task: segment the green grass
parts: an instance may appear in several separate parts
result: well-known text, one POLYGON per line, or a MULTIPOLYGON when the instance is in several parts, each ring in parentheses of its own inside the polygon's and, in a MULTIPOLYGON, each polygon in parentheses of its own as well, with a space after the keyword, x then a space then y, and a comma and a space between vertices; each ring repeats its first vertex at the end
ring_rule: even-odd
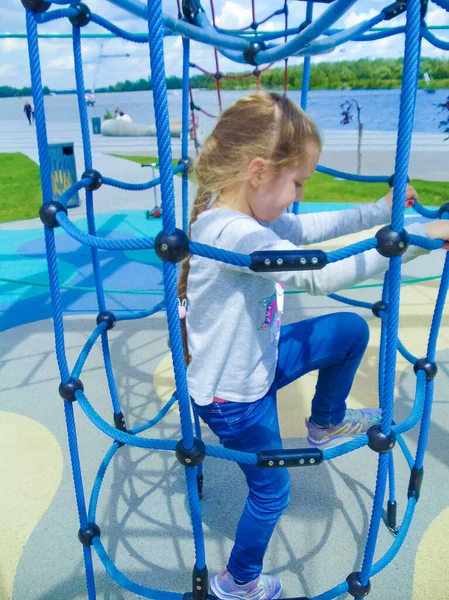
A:
POLYGON ((39 208, 42 201, 39 171, 39 166, 26 156, 20 153, 2 153, 0 156, 0 223, 37 217, 39 212, 39 208))
MULTIPOLYGON (((316 173, 305 183, 305 201, 310 202, 360 203, 369 203, 377 200, 388 192, 388 185, 380 183, 365 183, 339 180, 321 173, 316 173)), ((437 206, 442 204, 449 199, 449 182, 432 182, 420 180, 411 180, 411 183, 419 193, 421 203, 426 205, 437 206)), ((140 164, 157 162, 157 156, 141 156, 113 155, 120 158, 127 159, 140 164)), ((196 181, 194 172, 189 177, 191 181, 196 181)), ((173 160, 173 166, 177 166, 177 160, 173 160)))

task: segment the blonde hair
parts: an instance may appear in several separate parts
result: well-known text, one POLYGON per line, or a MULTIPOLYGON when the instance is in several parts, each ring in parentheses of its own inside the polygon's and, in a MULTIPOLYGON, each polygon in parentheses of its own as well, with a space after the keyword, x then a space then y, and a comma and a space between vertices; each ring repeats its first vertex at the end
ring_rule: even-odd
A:
MULTIPOLYGON (((208 207, 213 197, 219 196, 226 187, 245 180, 247 173, 246 168, 253 159, 259 157, 267 162, 273 173, 279 173, 284 170, 297 168, 307 157, 311 144, 321 149, 321 138, 316 126, 310 117, 289 99, 279 94, 262 92, 239 99, 223 112, 214 130, 206 140, 195 168, 198 184, 198 189, 191 215, 188 232, 190 237, 191 226, 208 207)), ((183 261, 178 288, 178 294, 181 301, 186 298, 190 256, 183 261)), ((185 320, 181 320, 184 346, 184 355, 187 365, 190 361, 187 343, 187 336, 185 320)))

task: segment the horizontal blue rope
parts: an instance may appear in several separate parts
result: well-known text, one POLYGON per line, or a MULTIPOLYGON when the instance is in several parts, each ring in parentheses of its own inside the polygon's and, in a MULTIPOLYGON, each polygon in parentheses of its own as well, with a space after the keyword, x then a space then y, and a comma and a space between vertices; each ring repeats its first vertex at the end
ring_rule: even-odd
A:
POLYGON ((89 176, 89 178, 84 178, 78 181, 73 184, 57 198, 57 201, 66 207, 67 202, 79 191, 87 186, 91 184, 92 180, 89 176))
POLYGON ((122 572, 118 570, 108 555, 99 537, 93 537, 93 545, 99 558, 104 565, 105 569, 112 579, 118 583, 122 587, 133 593, 145 598, 149 598, 155 600, 183 600, 184 594, 172 592, 161 591, 149 588, 136 583, 127 578, 122 572))
POLYGON ((369 239, 359 242, 353 244, 338 250, 332 251, 327 253, 327 263, 333 263, 345 259, 363 252, 377 247, 377 238, 374 237, 369 239))
POLYGON ((439 239, 431 239, 421 236, 413 234, 409 234, 409 245, 413 245, 429 250, 436 250, 442 248, 445 242, 439 239))
POLYGON ((156 416, 145 423, 130 430, 129 429, 130 433, 135 435, 149 429, 158 423, 165 416, 172 406, 176 403, 177 399, 175 395, 173 395, 170 400, 166 403, 156 416))
POLYGON ((425 207, 416 200, 414 200, 413 208, 416 212, 425 217, 431 219, 435 219, 439 218, 439 213, 438 209, 430 209, 425 207))
POLYGON ((82 390, 78 390, 74 395, 83 411, 93 424, 101 431, 110 437, 114 440, 133 446, 144 448, 150 448, 156 450, 166 450, 175 451, 177 443, 177 440, 143 438, 117 429, 108 424, 95 410, 90 403, 82 390))
POLYGON ((216 446, 206 445, 206 455, 220 459, 234 461, 241 464, 257 464, 257 455, 253 453, 249 453, 232 450, 225 448, 221 446, 216 446))
POLYGON ((59 19, 64 18, 75 17, 79 14, 77 8, 67 7, 69 8, 56 9, 52 11, 40 13, 34 13, 34 15, 36 22, 41 24, 53 21, 59 19))
POLYGON ((435 4, 447 11, 449 11, 449 0, 432 0, 435 4))
POLYGON ((347 304, 351 306, 363 308, 368 308, 366 309, 372 310, 373 304, 371 303, 364 302, 345 297, 337 294, 329 294, 328 297, 339 302, 347 304))
POLYGON ((107 322, 103 322, 97 326, 89 337, 79 355, 71 374, 71 378, 79 378, 82 370, 91 350, 94 345, 96 341, 103 331, 107 328, 107 322))
MULTIPOLYGON (((107 177, 103 177, 103 183, 121 189, 132 191, 140 191, 147 190, 160 185, 160 176, 148 182, 140 183, 128 183, 119 181, 112 178, 107 177)), ((180 165, 173 167, 172 174, 174 175, 183 172, 185 169, 184 165, 180 165)))
POLYGON ((422 417, 425 399, 426 375, 423 370, 419 370, 417 374, 417 382, 414 403, 411 411, 408 417, 403 422, 392 425, 392 430, 397 434, 402 434, 416 426, 422 417))
POLYGON ((313 597, 308 600, 331 600, 340 596, 348 591, 348 583, 345 581, 331 589, 326 592, 313 597))
POLYGON ((145 237, 139 238, 132 238, 121 240, 117 240, 97 237, 89 234, 82 231, 71 222, 68 217, 63 211, 59 211, 56 215, 56 219, 61 226, 66 232, 71 237, 85 245, 101 249, 116 251, 125 250, 150 249, 154 249, 154 238, 145 237))
POLYGON ((135 320, 149 317, 165 309, 165 299, 152 308, 144 311, 132 311, 128 314, 121 314, 116 316, 116 321, 124 321, 135 320))
POLYGON ((365 433, 343 444, 334 447, 329 449, 323 450, 323 460, 331 460, 340 456, 347 454, 364 446, 368 444, 368 437, 365 433))
POLYGON ((335 177, 352 181, 360 182, 383 183, 388 183, 389 179, 389 176, 382 176, 360 175, 345 172, 334 169, 320 165, 316 166, 316 171, 335 177))
POLYGON ((189 252, 203 257, 218 260, 225 263, 245 267, 251 267, 251 256, 245 254, 233 252, 217 248, 196 242, 190 241, 189 244, 189 252))

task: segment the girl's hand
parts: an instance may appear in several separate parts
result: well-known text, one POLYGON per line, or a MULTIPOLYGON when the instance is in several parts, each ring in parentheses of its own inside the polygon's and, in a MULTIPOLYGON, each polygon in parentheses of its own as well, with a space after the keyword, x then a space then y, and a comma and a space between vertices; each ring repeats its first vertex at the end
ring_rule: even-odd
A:
POLYGON ((449 220, 437 220, 425 224, 424 226, 428 235, 430 239, 442 239, 446 241, 442 249, 449 250, 449 220))
MULTIPOLYGON (((413 204, 415 199, 419 201, 419 196, 415 189, 409 184, 407 184, 406 192, 405 205, 406 208, 410 208, 413 204)), ((386 197, 388 203, 391 211, 392 207, 393 189, 392 187, 386 197)))

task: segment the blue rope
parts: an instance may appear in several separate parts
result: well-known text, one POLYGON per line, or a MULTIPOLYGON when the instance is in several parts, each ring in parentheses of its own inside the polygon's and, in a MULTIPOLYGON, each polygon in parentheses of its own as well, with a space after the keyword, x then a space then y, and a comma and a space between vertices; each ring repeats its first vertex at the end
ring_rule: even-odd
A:
POLYGON ((316 168, 317 171, 335 177, 352 181, 359 182, 382 183, 388 183, 390 177, 385 176, 359 175, 345 172, 334 169, 320 165, 319 164, 316 168))
MULTIPOLYGON (((182 158, 188 159, 189 73, 190 39, 213 44, 225 55, 239 62, 247 62, 243 54, 252 41, 267 41, 294 34, 294 39, 279 45, 268 44, 256 54, 256 63, 262 64, 294 55, 305 55, 301 100, 301 107, 306 110, 310 76, 310 55, 329 50, 348 40, 368 41, 406 32, 403 81, 396 160, 392 228, 400 232, 404 223, 403 195, 407 178, 420 54, 420 35, 438 47, 449 47, 449 43, 439 40, 420 23, 420 1, 410 0, 407 5, 407 25, 384 32, 369 31, 387 16, 383 12, 350 28, 337 30, 330 27, 354 4, 356 0, 337 0, 313 23, 313 1, 307 3, 305 28, 243 37, 237 31, 215 30, 201 10, 193 24, 163 14, 161 0, 154 0, 146 6, 138 0, 111 0, 116 4, 148 21, 148 35, 127 32, 98 15, 91 15, 92 22, 127 40, 139 43, 149 42, 160 171, 160 178, 135 185, 104 176, 103 183, 125 190, 138 191, 161 185, 164 234, 172 234, 176 227, 173 176, 182 172, 182 228, 188 230, 188 176, 184 163, 172 168, 171 145, 163 50, 164 34, 183 35, 182 137, 181 146, 182 158)), ((194 443, 191 406, 188 390, 179 323, 175 263, 163 262, 165 299, 153 308, 117 316, 117 321, 144 318, 166 308, 177 391, 153 418, 129 431, 122 432, 108 424, 95 410, 81 390, 76 391, 77 402, 93 424, 115 441, 100 465, 93 487, 87 514, 72 402, 65 402, 64 406, 76 499, 81 530, 95 520, 98 498, 106 471, 121 444, 157 450, 176 450, 177 440, 143 438, 137 435, 159 423, 178 399, 183 445, 190 449, 194 443)), ((379 398, 384 414, 382 429, 386 434, 393 429, 410 468, 422 466, 429 433, 434 383, 427 380, 424 371, 418 371, 414 403, 409 415, 402 423, 392 425, 397 351, 413 364, 418 360, 398 340, 401 257, 393 257, 384 281, 383 298, 389 309, 381 314, 382 326, 379 362, 379 398), (421 422, 415 461, 401 434, 421 422)), ((120 402, 114 376, 105 322, 96 327, 84 345, 70 375, 65 352, 63 318, 53 229, 44 227, 54 322, 56 354, 61 380, 66 383, 70 377, 79 377, 94 343, 101 337, 106 374, 114 411, 120 413, 120 402)), ((49 159, 36 24, 77 15, 79 10, 72 6, 38 14, 26 11, 30 68, 34 99, 43 202, 52 201, 51 167, 49 159)), ((385 567, 396 555, 406 537, 414 513, 416 499, 409 499, 400 532, 387 552, 376 564, 372 564, 381 519, 387 479, 390 484, 389 499, 395 500, 394 456, 390 453, 380 456, 371 518, 361 572, 362 583, 385 567)), ((99 311, 106 308, 97 250, 154 249, 154 238, 116 240, 97 236, 92 191, 86 189, 87 234, 75 226, 62 210, 55 218, 69 235, 91 249, 99 311)), ((92 170, 92 156, 82 63, 80 28, 73 27, 73 42, 76 84, 83 145, 85 170, 92 170)), ((186 468, 186 481, 195 547, 196 567, 202 570, 206 566, 203 530, 196 475, 202 472, 202 464, 198 469, 186 468)), ((94 538, 93 544, 108 573, 126 589, 147 598, 159 600, 181 600, 181 594, 154 590, 132 582, 114 566, 99 538, 94 538)), ((447 256, 429 335, 427 359, 435 361, 437 338, 449 284, 449 260, 447 256)), ((251 256, 191 242, 188 250, 193 254, 242 267, 251 267, 251 256)), ((206 456, 248 464, 257 464, 257 455, 206 445, 206 456)), ((372 238, 326 254, 329 264, 377 247, 377 238, 372 238)), ((331 460, 367 445, 369 436, 363 435, 340 446, 323 451, 323 460, 331 460)), ((360 182, 388 182, 387 176, 360 176, 320 166, 316 170, 332 176, 360 182)), ((89 600, 96 598, 91 548, 83 547, 89 600)), ((410 234, 409 243, 428 250, 441 248, 444 242, 410 234)), ((71 186, 58 199, 64 206, 76 192, 91 184, 91 178, 84 178, 71 186)), ((344 582, 312 600, 329 600, 348 591, 348 584, 344 582)), ((331 299, 371 310, 372 304, 332 294, 331 299)), ((439 218, 438 210, 428 209, 415 201, 415 211, 428 218, 439 218)), ((201 429, 198 417, 194 412, 195 435, 201 439, 201 429)), ((443 8, 447 8, 447 0, 434 0, 443 8)), ((263 20, 285 12, 286 6, 263 20)), ((55 0, 54 4, 65 5, 64 0, 55 0)))
MULTIPOLYGON (((182 133, 181 148, 182 158, 187 159, 189 150, 189 130, 188 126, 189 120, 190 92, 190 74, 189 70, 190 60, 190 40, 182 38, 183 50, 183 62, 182 85, 182 133)), ((187 233, 188 229, 189 214, 188 197, 188 173, 184 170, 182 177, 182 230, 187 233)))

